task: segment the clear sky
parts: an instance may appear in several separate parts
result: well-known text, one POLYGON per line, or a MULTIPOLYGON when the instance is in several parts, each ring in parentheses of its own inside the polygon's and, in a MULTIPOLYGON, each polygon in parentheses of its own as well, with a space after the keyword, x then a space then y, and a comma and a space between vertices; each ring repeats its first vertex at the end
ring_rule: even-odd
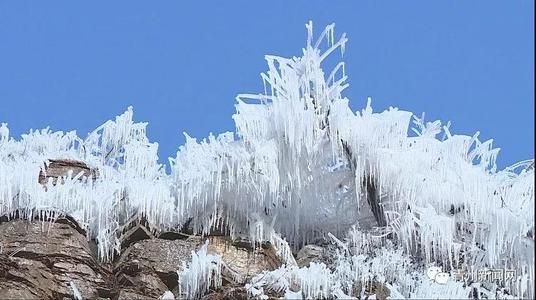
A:
POLYGON ((534 157, 534 0, 494 1, 167 1, 16 1, 0 1, 0 121, 9 123, 12 135, 18 137, 29 130, 49 126, 54 130, 76 130, 83 138, 94 128, 133 105, 136 120, 149 122, 148 136, 159 143, 161 162, 174 155, 184 141, 183 130, 196 138, 235 129, 232 120, 235 94, 243 92, 260 92, 262 88, 259 74, 266 69, 263 56, 270 53, 285 56, 299 55, 306 39, 305 23, 312 19, 318 32, 327 24, 336 22, 336 34, 348 33, 349 41, 344 58, 350 86, 345 92, 354 110, 361 109, 370 95, 375 112, 393 106, 416 113, 426 112, 427 119, 451 120, 453 133, 472 134, 479 130, 483 139, 494 138, 496 146, 502 149, 498 159, 500 168, 518 161, 534 157))

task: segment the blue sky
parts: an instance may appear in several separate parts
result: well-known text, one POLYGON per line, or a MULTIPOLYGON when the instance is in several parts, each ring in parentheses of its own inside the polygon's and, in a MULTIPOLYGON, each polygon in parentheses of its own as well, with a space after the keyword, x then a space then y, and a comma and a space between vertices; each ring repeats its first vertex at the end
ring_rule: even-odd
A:
POLYGON ((494 138, 496 146, 502 149, 498 161, 501 168, 517 161, 534 157, 534 1, 313 1, 194 1, 164 1, 152 2, 126 1, 86 2, 64 1, 17 1, 0 1, 0 121, 8 122, 12 135, 18 136, 32 128, 50 127, 54 130, 76 130, 83 137, 94 128, 134 105, 136 120, 149 122, 148 136, 159 143, 161 162, 174 155, 184 141, 183 130, 196 138, 235 129, 231 117, 234 112, 234 96, 241 92, 260 92, 262 87, 259 73, 265 71, 264 54, 299 55, 306 38, 305 23, 312 19, 318 32, 327 24, 335 22, 337 35, 346 32, 350 38, 345 55, 350 86, 345 92, 354 110, 361 109, 370 95, 375 111, 394 106, 419 114, 425 110, 428 120, 439 119, 452 122, 451 132, 469 134, 480 131, 483 139, 494 138))

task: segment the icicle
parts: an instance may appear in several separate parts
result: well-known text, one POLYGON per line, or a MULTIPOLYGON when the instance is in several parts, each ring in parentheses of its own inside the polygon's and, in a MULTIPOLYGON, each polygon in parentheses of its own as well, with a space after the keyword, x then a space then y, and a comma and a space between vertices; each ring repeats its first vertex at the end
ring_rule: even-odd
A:
POLYGON ((83 299, 81 294, 77 287, 76 286, 73 281, 71 281, 69 282, 71 290, 73 291, 73 296, 75 300, 81 300, 83 299))
POLYGON ((175 300, 174 294, 171 291, 167 290, 169 291, 165 291, 164 294, 158 299, 165 300, 175 300))
MULTIPOLYGON (((291 250, 331 232, 342 250, 343 234, 354 225, 368 225, 361 215, 369 211, 367 185, 374 185, 388 226, 380 229, 360 227, 362 238, 367 237, 373 243, 390 234, 395 244, 409 254, 425 258, 420 263, 436 261, 452 267, 459 261, 465 269, 471 264, 508 265, 525 270, 510 292, 527 298, 534 297, 533 255, 534 245, 534 160, 524 161, 503 170, 497 170, 496 161, 500 149, 493 148, 493 140, 480 141, 478 132, 472 136, 457 135, 450 132, 450 122, 443 126, 440 121, 425 122, 425 114, 419 117, 393 107, 381 112, 373 112, 370 96, 363 108, 354 113, 342 92, 348 86, 344 63, 340 61, 327 77, 322 68, 322 61, 340 47, 342 57, 347 39, 345 35, 336 41, 333 25, 329 26, 314 40, 313 23, 308 21, 306 44, 301 57, 288 58, 266 55, 267 71, 261 75, 264 94, 239 94, 236 98, 235 131, 211 136, 199 141, 187 135, 175 158, 169 159, 171 172, 167 175, 157 159, 158 143, 150 143, 146 135, 146 123, 134 123, 132 106, 112 120, 105 122, 82 140, 73 132, 53 132, 48 128, 30 131, 19 139, 10 137, 7 123, 0 124, 0 215, 37 220, 45 231, 58 215, 71 215, 87 232, 87 239, 97 239, 100 260, 109 261, 122 250, 117 236, 124 215, 144 214, 157 232, 166 228, 180 228, 188 219, 196 232, 208 234, 213 228, 221 228, 233 236, 248 232, 254 242, 271 241, 284 261, 293 266, 291 250), (52 177, 44 187, 36 181, 37 173, 49 167, 49 159, 70 159, 82 161, 100 174, 95 180, 80 181, 80 174, 67 174, 55 186, 52 177), (325 39, 328 50, 319 49, 325 39), (408 127, 417 135, 408 137, 408 127)), ((340 258, 341 272, 330 288, 331 293, 350 295, 341 278, 365 278, 377 271, 355 267, 368 260, 375 263, 374 268, 390 267, 386 255, 377 259, 365 255, 373 245, 359 244, 362 257, 340 258)), ((397 290, 407 298, 421 291, 418 283, 409 280, 397 283, 397 290)), ((319 278, 312 278, 301 293, 318 295, 319 278)), ((196 293, 200 288, 191 280, 188 293, 196 293)), ((450 288, 458 290, 458 286, 451 283, 450 288)))
POLYGON ((182 271, 177 271, 179 279, 179 286, 180 294, 185 295, 187 299, 198 298, 212 288, 218 289, 222 284, 221 270, 222 266, 221 257, 217 255, 212 255, 207 253, 208 249, 208 239, 198 252, 192 252, 192 260, 188 265, 183 261, 182 271))

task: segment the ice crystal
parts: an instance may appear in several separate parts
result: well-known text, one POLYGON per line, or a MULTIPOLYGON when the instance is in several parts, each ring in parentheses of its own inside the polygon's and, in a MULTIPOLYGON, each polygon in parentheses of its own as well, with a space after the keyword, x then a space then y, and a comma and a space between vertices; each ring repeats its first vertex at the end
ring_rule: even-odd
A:
POLYGON ((266 55, 268 70, 260 75, 265 87, 264 94, 238 94, 234 117, 236 131, 209 137, 199 141, 187 135, 185 143, 170 161, 170 174, 166 173, 157 156, 158 144, 150 142, 146 135, 146 123, 133 122, 133 108, 103 124, 85 138, 79 138, 75 132, 52 132, 47 128, 28 132, 19 139, 10 136, 7 124, 0 125, 0 215, 50 221, 64 214, 72 215, 86 231, 88 239, 96 239, 101 260, 110 260, 121 250, 118 238, 121 226, 133 216, 144 217, 156 230, 177 229, 189 220, 196 233, 209 234, 214 230, 223 230, 231 236, 248 235, 252 241, 272 241, 289 267, 294 268, 291 252, 330 234, 340 240, 350 239, 342 251, 354 254, 341 261, 340 272, 349 271, 335 279, 309 279, 297 270, 302 293, 314 297, 327 295, 317 287, 335 283, 346 294, 349 282, 341 282, 342 278, 367 278, 374 274, 409 298, 419 284, 412 280, 391 282, 390 274, 402 275, 390 259, 373 258, 367 254, 372 249, 383 249, 387 238, 393 245, 390 255, 402 255, 413 258, 414 269, 433 262, 441 265, 444 271, 486 267, 516 269, 520 279, 503 287, 520 296, 534 297, 534 160, 521 162, 503 170, 497 170, 495 162, 499 149, 492 147, 492 140, 480 141, 478 132, 472 136, 451 134, 449 126, 437 121, 430 121, 394 107, 382 112, 373 112, 370 97, 362 110, 353 113, 342 93, 348 86, 344 62, 337 63, 333 69, 325 74, 321 66, 324 60, 338 50, 345 52, 346 35, 336 38, 333 25, 328 26, 315 40, 312 23, 307 23, 307 43, 300 56, 289 58, 266 55), (50 159, 79 159, 98 171, 96 180, 79 180, 65 176, 63 184, 48 183, 46 189, 38 183, 37 176, 50 159), (370 268, 354 269, 361 259, 372 259, 370 268), (415 135, 407 135, 410 128, 415 135))
POLYGON ((183 262, 182 271, 178 272, 179 283, 180 289, 180 293, 188 299, 199 298, 211 288, 219 288, 222 284, 221 270, 222 266, 221 257, 217 255, 208 254, 208 241, 196 252, 192 252, 192 259, 190 263, 183 262))

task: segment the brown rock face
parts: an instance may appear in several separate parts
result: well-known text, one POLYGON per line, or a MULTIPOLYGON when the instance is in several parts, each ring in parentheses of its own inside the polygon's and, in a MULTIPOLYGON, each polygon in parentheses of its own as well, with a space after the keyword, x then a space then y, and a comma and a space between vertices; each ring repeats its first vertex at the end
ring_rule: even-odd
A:
MULTIPOLYGON (((57 219, 55 223, 51 221, 29 221, 18 219, 19 215, 15 214, 10 218, 0 218, 0 299, 12 298, 21 299, 51 299, 74 298, 77 289, 84 299, 106 298, 111 299, 158 299, 167 291, 171 291, 176 299, 181 298, 177 271, 182 271, 183 263, 191 261, 192 252, 197 252, 206 239, 198 236, 188 236, 180 233, 172 234, 168 233, 161 238, 131 239, 113 265, 102 265, 96 259, 87 240, 85 234, 71 217, 57 219)), ((206 294, 204 299, 248 299, 244 287, 245 282, 256 274, 278 268, 281 263, 273 247, 269 244, 260 245, 254 249, 248 241, 234 241, 222 236, 213 236, 209 238, 209 252, 222 256, 223 286, 206 294)))
POLYGON ((247 290, 243 287, 223 287, 223 288, 217 291, 212 292, 202 297, 202 300, 244 300, 248 299, 247 290))
POLYGON ((162 296, 164 292, 168 290, 173 291, 178 297, 178 279, 177 270, 181 270, 182 262, 191 260, 191 253, 199 248, 202 240, 198 236, 180 240, 174 240, 152 239, 139 241, 130 246, 121 256, 116 264, 114 269, 120 288, 119 297, 135 294, 156 298, 162 296))
POLYGON ((170 289, 178 296, 178 278, 177 271, 181 269, 183 261, 191 261, 191 253, 197 251, 202 241, 201 237, 191 237, 178 240, 148 239, 135 242, 122 253, 112 270, 107 266, 101 266, 92 255, 88 242, 85 237, 72 222, 52 223, 33 222, 16 219, 8 220, 4 218, 0 226, 0 299, 12 298, 21 299, 50 299, 73 298, 75 293, 70 282, 80 291, 83 298, 137 299, 158 298, 170 289))
POLYGON ((73 293, 72 284, 78 289, 84 298, 96 298, 101 290, 106 290, 111 275, 98 264, 91 254, 86 238, 74 228, 68 224, 44 222, 31 222, 20 220, 0 223, 0 241, 1 245, 0 262, 0 298, 36 298, 45 299, 71 297, 73 293))
POLYGON ((82 171, 82 175, 79 180, 82 180, 84 177, 92 180, 96 180, 98 174, 97 170, 89 168, 85 163, 80 161, 67 159, 49 159, 49 166, 44 165, 39 174, 38 181, 39 183, 45 185, 51 177, 53 185, 57 184, 59 178, 63 177, 68 176, 70 170, 72 171, 71 178, 81 173, 82 171))
POLYGON ((221 255, 224 265, 222 272, 223 280, 234 285, 243 285, 245 282, 263 271, 270 271, 274 270, 280 266, 281 262, 272 246, 268 244, 253 249, 248 241, 240 242, 231 242, 228 238, 221 236, 214 236, 209 238, 208 252, 221 255))

